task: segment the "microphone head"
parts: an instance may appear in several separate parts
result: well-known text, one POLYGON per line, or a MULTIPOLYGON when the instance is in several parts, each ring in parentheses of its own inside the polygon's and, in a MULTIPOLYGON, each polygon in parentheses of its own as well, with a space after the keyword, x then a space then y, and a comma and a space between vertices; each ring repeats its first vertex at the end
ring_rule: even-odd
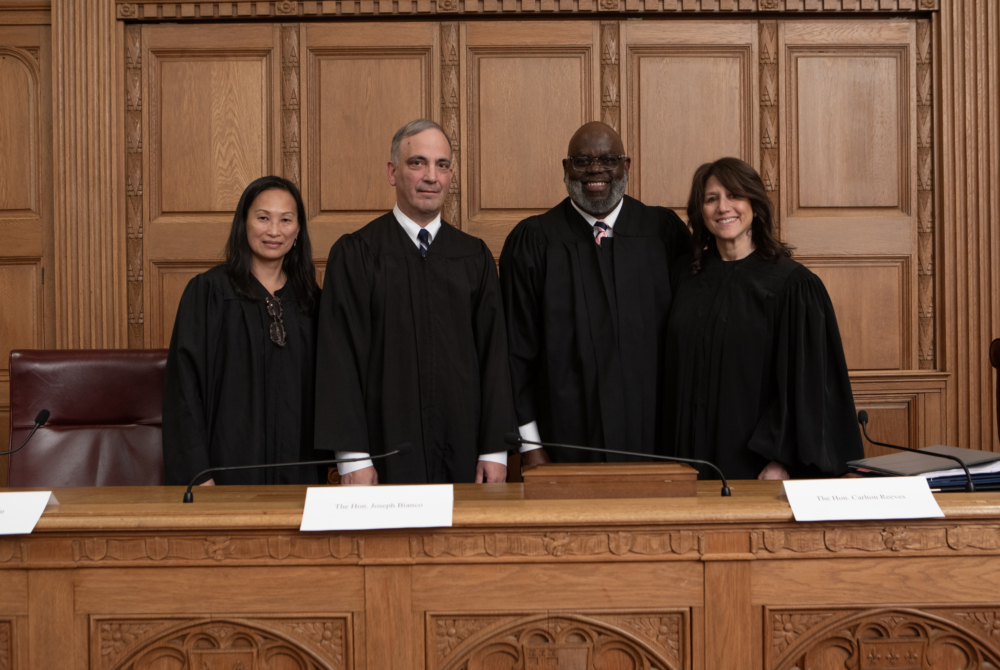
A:
POLYGON ((858 420, 861 425, 866 425, 868 422, 868 413, 864 410, 860 410, 858 413, 858 420))
POLYGON ((45 424, 48 420, 50 416, 50 411, 46 409, 42 409, 35 417, 35 423, 40 426, 45 424))
POLYGON ((413 450, 413 446, 411 442, 407 442, 402 444, 398 445, 397 450, 397 456, 404 456, 410 454, 413 450))
POLYGON ((505 443, 509 445, 516 446, 520 445, 521 439, 517 432, 510 432, 505 434, 504 439, 505 443))

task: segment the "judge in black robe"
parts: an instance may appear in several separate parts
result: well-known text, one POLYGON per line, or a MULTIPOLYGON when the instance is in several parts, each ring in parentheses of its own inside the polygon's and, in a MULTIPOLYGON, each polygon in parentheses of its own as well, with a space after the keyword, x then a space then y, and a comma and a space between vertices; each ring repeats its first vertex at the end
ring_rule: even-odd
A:
MULTIPOLYGON (((540 440, 645 453, 655 453, 663 443, 661 408, 664 373, 663 350, 672 295, 670 271, 675 260, 690 249, 688 229, 670 209, 648 206, 623 194, 627 178, 628 161, 616 132, 604 124, 592 123, 581 128, 570 142, 570 157, 619 157, 615 170, 600 170, 596 161, 583 170, 576 170, 568 159, 564 161, 565 181, 572 196, 547 212, 521 221, 507 237, 499 262, 510 353, 510 367, 518 423, 526 440, 536 425, 540 440), (584 219, 581 209, 594 219, 616 217, 610 234, 595 244, 595 228, 584 219), (610 185, 593 197, 580 182, 603 180, 610 185)), ((635 459, 593 452, 545 449, 554 462, 597 462, 635 459)), ((534 451, 523 456, 530 464, 534 451)))
MULTIPOLYGON (((246 244, 245 220, 261 191, 295 187, 277 177, 264 177, 249 186, 238 206, 230 239, 227 262, 193 278, 184 290, 176 317, 168 355, 163 402, 163 446, 166 484, 187 484, 198 472, 211 467, 291 462, 313 459, 316 303, 317 293, 303 209, 297 190, 292 200, 299 200, 299 227, 296 241, 289 237, 285 246, 295 245, 293 253, 286 253, 284 273, 288 281, 272 295, 247 265, 242 293, 232 275, 240 276, 241 258, 251 253, 246 244), (268 297, 281 301, 285 344, 278 346, 271 336, 273 319, 265 302, 268 297), (309 298, 300 301, 304 286, 309 298)), ((205 476, 218 484, 314 484, 320 482, 319 467, 297 467, 218 472, 205 476)))
POLYGON ((409 442, 415 448, 407 455, 373 460, 378 478, 357 483, 437 483, 474 482, 484 456, 495 457, 500 477, 506 477, 506 435, 514 426, 501 300, 494 258, 485 243, 440 220, 440 208, 450 182, 450 147, 436 123, 418 119, 399 130, 393 144, 394 161, 388 164, 390 183, 397 187, 397 207, 358 231, 341 237, 330 251, 319 313, 316 448, 378 456, 409 442), (415 230, 432 233, 429 245, 423 252, 403 227, 403 220, 415 230))
MULTIPOLYGON (((770 202, 754 169, 737 159, 724 159, 701 167, 696 175, 689 210, 696 243, 702 241, 702 252, 677 265, 675 293, 666 346, 666 376, 669 381, 663 409, 671 430, 666 443, 676 446, 675 455, 708 460, 719 466, 727 478, 740 479, 831 476, 845 474, 848 460, 863 457, 848 371, 833 306, 823 284, 815 274, 789 257, 789 249, 772 236, 770 202), (748 211, 749 228, 737 236, 749 253, 733 260, 724 260, 731 250, 724 237, 713 239, 711 212, 721 212, 716 218, 725 221, 736 218, 741 207, 748 211), (735 203, 714 208, 720 192, 735 203)), ((701 474, 715 477, 710 469, 701 474)))

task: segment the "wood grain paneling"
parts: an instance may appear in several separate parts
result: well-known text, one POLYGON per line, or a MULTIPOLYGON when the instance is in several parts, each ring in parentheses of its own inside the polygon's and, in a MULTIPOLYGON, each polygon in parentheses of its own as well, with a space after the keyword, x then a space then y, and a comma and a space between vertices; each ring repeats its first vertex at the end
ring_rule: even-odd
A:
POLYGON ((855 50, 839 55, 794 54, 790 67, 793 78, 789 93, 795 106, 790 119, 797 151, 792 152, 792 195, 798 199, 793 208, 903 208, 900 178, 908 175, 905 163, 901 164, 901 148, 905 149, 907 126, 900 123, 900 109, 907 110, 906 98, 901 99, 901 78, 904 83, 907 64, 894 55, 857 55, 855 50))
POLYGON ((38 215, 39 189, 39 126, 38 106, 39 100, 37 62, 29 52, 11 47, 0 46, 0 89, 5 93, 0 99, 0 176, 0 219, 30 216, 35 219, 38 215))
POLYGON ((0 372, 5 373, 9 371, 9 354, 12 349, 27 348, 42 348, 41 311, 42 307, 40 273, 40 265, 37 259, 21 261, 0 258, 0 316, 0 358, 0 372))
POLYGON ((194 276, 211 268, 216 264, 180 261, 155 261, 150 264, 149 283, 150 297, 147 321, 151 348, 165 348, 169 345, 177 310, 182 294, 188 283, 194 276))
POLYGON ((427 22, 392 25, 364 24, 343 25, 329 24, 308 25, 305 30, 305 59, 302 75, 304 83, 301 103, 308 111, 302 157, 307 168, 305 192, 314 250, 325 259, 327 251, 341 235, 355 230, 394 207, 395 194, 386 177, 386 165, 390 157, 390 142, 397 128, 418 117, 438 119, 438 27, 427 22))
POLYGON ((492 23, 467 25, 463 79, 467 81, 468 99, 463 108, 463 134, 464 140, 462 195, 466 208, 463 229, 484 239, 497 255, 508 232, 522 217, 549 209, 566 196, 561 163, 572 135, 581 124, 599 117, 599 27, 591 22, 557 26, 545 23, 519 24, 492 23))
POLYGON ((632 162, 630 194, 648 203, 685 210, 691 186, 691 177, 699 165, 724 156, 736 156, 756 165, 757 50, 756 31, 750 22, 695 22, 662 26, 625 26, 627 101, 629 124, 625 131, 632 162))
MULTIPOLYGON (((869 412, 868 431, 872 438, 887 443, 918 448, 946 443, 945 420, 947 404, 947 373, 912 371, 904 373, 880 371, 851 372, 851 380, 856 409, 869 412)), ((890 451, 864 441, 866 455, 882 455, 890 451)))
POLYGON ((950 397, 948 442, 964 447, 999 450, 994 420, 996 404, 993 373, 986 360, 990 341, 1000 335, 1000 264, 996 263, 1000 246, 1000 121, 1000 74, 996 65, 1000 44, 1000 11, 992 0, 972 0, 944 3, 941 13, 934 16, 934 33, 940 41, 940 95, 934 103, 941 127, 934 172, 940 171, 941 228, 939 241, 943 251, 939 264, 943 314, 937 333, 944 355, 939 367, 954 372, 957 392, 950 397))
POLYGON ((160 105, 150 111, 159 118, 159 135, 153 135, 154 151, 158 149, 158 182, 151 186, 160 191, 160 212, 165 213, 228 212, 234 209, 246 184, 267 172, 267 129, 269 98, 268 85, 268 64, 264 58, 242 60, 214 57, 200 59, 174 59, 159 57, 154 61, 152 100, 160 105))
POLYGON ((909 288, 910 265, 908 257, 835 258, 825 259, 806 257, 796 258, 812 270, 823 281, 834 307, 848 365, 851 370, 900 369, 904 367, 910 343, 909 339, 912 310, 909 288))
POLYGON ((126 347, 128 326, 125 284, 125 235, 122 192, 122 106, 113 103, 123 94, 120 60, 116 55, 123 24, 117 24, 114 0, 53 0, 53 101, 54 193, 55 256, 60 261, 54 273, 55 287, 56 345, 63 348, 126 347))

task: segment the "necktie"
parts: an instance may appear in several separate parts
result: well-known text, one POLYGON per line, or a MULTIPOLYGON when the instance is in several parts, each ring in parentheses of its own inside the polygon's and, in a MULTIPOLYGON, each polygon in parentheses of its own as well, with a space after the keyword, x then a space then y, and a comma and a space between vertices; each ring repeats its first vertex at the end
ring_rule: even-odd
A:
POLYGON ((422 228, 418 233, 417 237, 419 242, 420 248, 420 253, 425 256, 431 242, 430 239, 430 235, 427 230, 422 228))
POLYGON ((598 246, 601 246, 601 242, 607 235, 609 228, 605 222, 601 221, 597 221, 594 225, 597 235, 596 233, 595 241, 598 246))

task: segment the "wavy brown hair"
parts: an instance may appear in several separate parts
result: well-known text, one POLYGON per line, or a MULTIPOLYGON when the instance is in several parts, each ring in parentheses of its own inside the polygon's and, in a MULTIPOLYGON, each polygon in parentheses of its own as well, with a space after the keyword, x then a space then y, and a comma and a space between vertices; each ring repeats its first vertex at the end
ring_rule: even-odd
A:
POLYGON ((756 254, 763 260, 776 262, 783 257, 791 257, 793 248, 778 239, 774 229, 774 217, 772 205, 761 177, 753 167, 738 158, 728 157, 699 166, 694 175, 687 210, 693 237, 694 255, 692 266, 693 275, 701 271, 703 254, 716 250, 716 239, 704 223, 703 210, 707 180, 713 176, 734 196, 749 200, 754 215, 751 227, 751 240, 756 254))

